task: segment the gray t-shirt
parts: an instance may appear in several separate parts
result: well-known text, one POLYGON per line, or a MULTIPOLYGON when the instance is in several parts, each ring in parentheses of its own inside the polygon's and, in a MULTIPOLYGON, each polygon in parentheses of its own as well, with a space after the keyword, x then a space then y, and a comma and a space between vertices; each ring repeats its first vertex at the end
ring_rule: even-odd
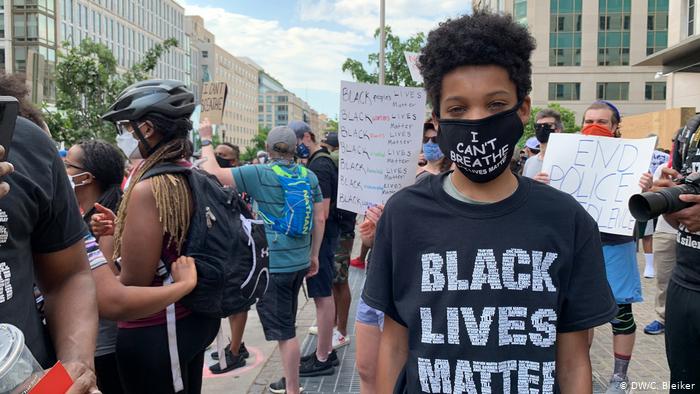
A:
POLYGON ((541 172, 543 164, 543 160, 538 156, 540 155, 536 155, 527 159, 527 160, 524 166, 523 172, 523 176, 530 178, 534 178, 537 174, 541 172))
POLYGON ((487 205, 491 203, 485 202, 474 200, 466 196, 459 191, 454 185, 451 179, 452 174, 444 177, 442 182, 443 190, 451 197, 459 201, 471 204, 478 205, 487 205))

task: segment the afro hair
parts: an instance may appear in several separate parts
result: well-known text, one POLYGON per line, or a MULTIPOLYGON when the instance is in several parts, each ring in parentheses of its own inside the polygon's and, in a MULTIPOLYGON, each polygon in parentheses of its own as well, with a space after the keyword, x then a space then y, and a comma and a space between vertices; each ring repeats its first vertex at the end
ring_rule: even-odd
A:
POLYGON ((426 44, 419 59, 420 67, 426 89, 435 113, 439 115, 439 104, 443 77, 457 67, 475 65, 496 65, 505 68, 517 89, 517 99, 521 100, 528 95, 531 89, 531 68, 530 55, 537 45, 525 26, 515 22, 510 15, 495 14, 485 10, 475 10, 472 15, 465 15, 456 19, 448 19, 429 33, 426 44))

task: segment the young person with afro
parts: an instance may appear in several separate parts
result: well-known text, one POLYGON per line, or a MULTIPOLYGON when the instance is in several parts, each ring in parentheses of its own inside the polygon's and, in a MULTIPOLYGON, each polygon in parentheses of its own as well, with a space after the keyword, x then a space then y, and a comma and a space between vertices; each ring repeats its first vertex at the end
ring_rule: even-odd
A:
POLYGON ((441 151, 455 163, 457 169, 404 189, 388 200, 378 224, 363 299, 370 306, 386 313, 380 342, 377 372, 377 390, 382 393, 494 392, 591 393, 592 383, 587 329, 609 322, 618 310, 606 279, 600 237, 596 223, 573 198, 548 186, 508 171, 510 160, 530 114, 531 65, 530 57, 536 43, 526 29, 508 16, 477 10, 471 15, 445 21, 430 33, 420 58, 421 70, 431 103, 441 151), (405 231, 418 228, 441 228, 441 232, 405 231))

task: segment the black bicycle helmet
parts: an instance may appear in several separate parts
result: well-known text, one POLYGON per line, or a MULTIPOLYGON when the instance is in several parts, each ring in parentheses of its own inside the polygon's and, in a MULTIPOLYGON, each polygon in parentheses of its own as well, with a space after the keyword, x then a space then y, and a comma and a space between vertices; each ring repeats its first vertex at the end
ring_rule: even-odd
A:
POLYGON ((116 122, 125 120, 134 121, 141 119, 145 115, 151 113, 159 114, 172 119, 189 118, 195 107, 193 94, 184 83, 174 80, 164 80, 154 79, 135 83, 127 88, 122 92, 106 114, 102 116, 103 121, 116 122))

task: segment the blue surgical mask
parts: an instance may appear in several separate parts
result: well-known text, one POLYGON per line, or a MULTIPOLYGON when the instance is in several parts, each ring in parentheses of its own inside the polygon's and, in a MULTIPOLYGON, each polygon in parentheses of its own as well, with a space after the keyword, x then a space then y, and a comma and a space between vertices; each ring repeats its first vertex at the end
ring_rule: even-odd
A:
POLYGON ((423 144, 423 151, 426 161, 437 161, 443 158, 444 155, 440 148, 438 144, 434 142, 428 142, 423 144))
POLYGON ((296 151, 296 155, 300 158, 304 159, 309 157, 310 156, 310 152, 308 148, 305 144, 301 143, 300 142, 297 146, 296 151))

